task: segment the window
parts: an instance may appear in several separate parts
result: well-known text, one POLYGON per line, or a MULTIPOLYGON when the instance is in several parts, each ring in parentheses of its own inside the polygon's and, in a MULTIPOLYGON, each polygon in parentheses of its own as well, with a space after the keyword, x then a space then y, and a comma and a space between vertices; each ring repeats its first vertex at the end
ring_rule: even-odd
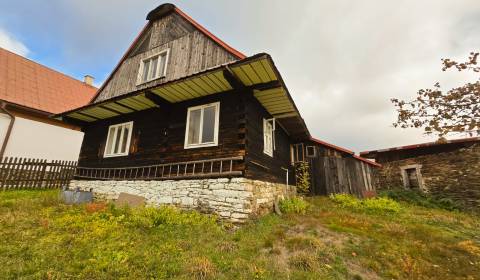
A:
POLYGON ((106 146, 104 154, 104 157, 108 157, 121 156, 128 155, 130 145, 130 141, 133 127, 133 122, 127 122, 129 123, 124 123, 110 126, 108 132, 106 146))
POLYGON ((316 147, 314 146, 306 146, 306 156, 309 157, 316 157, 316 147))
POLYGON ((213 103, 189 108, 187 114, 187 118, 184 148, 190 148, 214 146, 218 145, 219 110, 220 102, 213 103))
POLYGON ((167 67, 168 57, 169 50, 168 49, 142 60, 140 66, 138 79, 136 84, 142 84, 165 76, 167 67))
POLYGON ((413 189, 417 189, 424 190, 423 182, 421 172, 421 165, 410 165, 406 166, 400 167, 402 176, 403 183, 405 188, 413 189))
POLYGON ((297 144, 291 145, 291 157, 292 165, 293 165, 298 162, 304 161, 304 147, 303 143, 299 143, 297 144))
POLYGON ((274 119, 263 119, 263 123, 264 141, 264 153, 268 155, 273 157, 273 151, 275 147, 274 141, 275 121, 274 119))

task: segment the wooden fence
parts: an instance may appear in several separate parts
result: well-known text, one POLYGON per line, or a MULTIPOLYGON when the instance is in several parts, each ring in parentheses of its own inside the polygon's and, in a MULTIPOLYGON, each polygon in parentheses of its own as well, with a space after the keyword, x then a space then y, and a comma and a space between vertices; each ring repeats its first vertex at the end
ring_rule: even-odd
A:
POLYGON ((75 174, 77 163, 73 161, 65 161, 55 160, 48 162, 47 160, 12 157, 0 158, 0 188, 4 190, 9 189, 32 188, 57 188, 68 184, 73 178, 75 174))

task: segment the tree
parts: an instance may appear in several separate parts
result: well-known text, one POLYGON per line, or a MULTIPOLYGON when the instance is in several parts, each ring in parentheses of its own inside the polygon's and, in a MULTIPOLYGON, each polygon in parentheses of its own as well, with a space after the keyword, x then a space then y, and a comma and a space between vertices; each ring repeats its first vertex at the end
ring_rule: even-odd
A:
POLYGON ((437 82, 432 89, 422 89, 418 91, 416 99, 410 101, 406 101, 395 99, 391 99, 398 113, 398 119, 393 125, 396 127, 406 128, 411 127, 418 128, 423 127, 426 134, 435 134, 441 137, 451 134, 458 133, 465 133, 471 135, 480 135, 480 68, 477 64, 479 53, 471 52, 467 62, 457 62, 450 59, 442 59, 443 71, 451 69, 456 69, 459 71, 472 71, 479 74, 479 80, 473 83, 468 83, 462 86, 451 89, 445 92, 441 89, 440 84, 437 82))

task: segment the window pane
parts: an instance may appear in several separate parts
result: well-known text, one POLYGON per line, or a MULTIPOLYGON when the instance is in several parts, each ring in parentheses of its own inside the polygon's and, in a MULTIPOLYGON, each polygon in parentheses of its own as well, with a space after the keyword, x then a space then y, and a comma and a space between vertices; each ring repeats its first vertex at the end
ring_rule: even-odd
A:
POLYGON ((149 68, 150 62, 149 60, 145 61, 144 62, 143 74, 142 79, 143 81, 147 81, 148 79, 149 68))
POLYGON ((128 148, 127 146, 128 138, 130 127, 130 125, 125 125, 124 129, 122 145, 120 153, 126 153, 128 148))
POLYGON ((200 139, 200 125, 201 109, 196 109, 198 110, 194 110, 190 111, 190 115, 188 133, 188 139, 187 143, 190 144, 198 144, 200 139))
POLYGON ((166 53, 160 56, 159 64, 160 63, 158 70, 159 68, 159 76, 163 76, 165 72, 166 62, 166 53))
POLYGON ((112 152, 112 147, 114 136, 115 129, 116 128, 112 127, 109 129, 108 140, 107 138, 106 154, 111 154, 112 152))
POLYGON ((120 146, 121 132, 122 132, 121 127, 117 127, 117 129, 115 130, 117 130, 115 142, 114 153, 115 154, 119 153, 120 146))
POLYGON ((216 108, 215 106, 211 106, 204 109, 203 121, 202 142, 203 143, 209 143, 214 142, 215 118, 215 114, 216 108))
POLYGON ((153 58, 152 57, 150 64, 151 71, 151 75, 150 75, 149 79, 153 79, 157 77, 157 70, 158 56, 157 56, 153 58))

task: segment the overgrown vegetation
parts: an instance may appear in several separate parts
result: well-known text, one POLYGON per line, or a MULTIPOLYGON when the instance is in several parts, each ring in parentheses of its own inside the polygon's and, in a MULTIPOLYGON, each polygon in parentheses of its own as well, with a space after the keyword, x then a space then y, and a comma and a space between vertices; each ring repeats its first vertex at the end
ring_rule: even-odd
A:
POLYGON ((302 162, 297 163, 295 167, 296 182, 297 190, 299 193, 306 194, 310 192, 310 171, 309 164, 306 162, 302 161, 302 162))
POLYGON ((459 210, 462 208, 459 204, 448 198, 442 198, 436 197, 419 191, 411 190, 407 190, 398 188, 396 189, 384 190, 379 193, 379 196, 389 198, 398 201, 407 202, 412 204, 429 208, 443 209, 451 211, 455 210, 459 210))
POLYGON ((282 216, 268 215, 232 231, 230 224, 218 222, 215 217, 192 212, 184 212, 171 207, 130 209, 99 203, 76 206, 63 205, 58 199, 58 191, 11 191, 0 193, 0 274, 2 279, 252 279, 440 279, 480 279, 480 218, 475 215, 416 206, 406 202, 400 202, 401 211, 386 216, 379 210, 371 211, 373 202, 375 209, 387 209, 383 203, 390 200, 367 200, 358 207, 356 199, 341 197, 347 204, 326 197, 306 198, 309 206, 305 214, 292 213, 282 216))
POLYGON ((338 203, 342 207, 362 211, 379 214, 392 213, 396 213, 401 212, 402 208, 399 203, 389 198, 383 197, 377 197, 365 199, 359 199, 351 195, 345 194, 333 194, 329 196, 334 202, 338 203))
POLYGON ((288 198, 281 201, 280 204, 280 209, 282 213, 290 213, 305 214, 307 210, 308 206, 308 203, 301 197, 291 197, 293 198, 288 198))

